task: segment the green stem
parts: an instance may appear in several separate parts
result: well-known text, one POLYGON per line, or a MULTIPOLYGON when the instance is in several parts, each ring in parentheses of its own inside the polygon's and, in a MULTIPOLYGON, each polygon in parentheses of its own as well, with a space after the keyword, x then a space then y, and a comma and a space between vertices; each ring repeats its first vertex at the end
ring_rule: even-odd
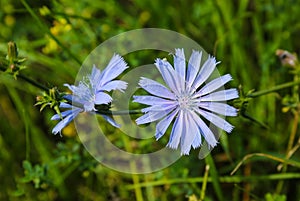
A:
MULTIPOLYGON (((295 102, 297 106, 297 108, 292 110, 292 111, 294 114, 294 118, 291 132, 289 138, 288 144, 287 146, 285 159, 290 159, 289 154, 293 146, 298 128, 299 116, 299 111, 298 107, 299 103, 299 96, 298 92, 299 90, 299 86, 297 85, 296 84, 293 88, 292 95, 295 102)), ((279 194, 280 194, 283 188, 284 184, 284 180, 280 180, 277 185, 276 189, 276 193, 279 194)), ((284 174, 287 170, 287 165, 288 164, 284 163, 281 165, 283 166, 277 166, 281 168, 282 167, 282 172, 284 172, 284 174)), ((294 77, 294 82, 299 82, 299 78, 298 74, 295 74, 294 77)))
POLYGON ((206 188, 208 180, 208 175, 210 166, 209 165, 208 163, 205 167, 205 171, 203 179, 202 188, 201 190, 200 201, 203 201, 205 197, 206 188))
MULTIPOLYGON (((136 114, 144 114, 139 110, 125 110, 119 111, 103 110, 99 110, 95 112, 96 114, 111 115, 119 115, 136 114)), ((24 75, 19 73, 17 76, 19 78, 42 90, 44 91, 48 91, 51 89, 34 80, 24 75)), ((77 107, 82 108, 84 107, 80 104, 72 103, 71 101, 67 100, 69 104, 70 104, 77 107)), ((0 66, 0 70, 4 72, 7 71, 5 70, 7 69, 2 66, 0 66)))
MULTIPOLYGON (((270 180, 279 180, 286 179, 284 180, 296 179, 300 179, 300 175, 299 172, 291 172, 289 173, 281 173, 265 175, 247 176, 223 176, 219 177, 219 182, 222 183, 235 183, 250 182, 254 182, 270 180)), ((134 184, 126 185, 126 189, 131 190, 136 188, 137 187, 143 188, 151 186, 163 186, 168 185, 179 184, 181 185, 187 183, 200 183, 204 182, 204 177, 193 177, 191 178, 184 178, 168 179, 164 179, 155 181, 141 182, 138 184, 134 184)), ((213 178, 208 176, 207 180, 208 184, 213 182, 213 178)))
MULTIPOLYGON (((24 75, 19 73, 18 75, 17 73, 17 77, 20 78, 25 81, 38 88, 45 91, 49 91, 49 88, 34 80, 24 75)), ((7 70, 5 67, 1 66, 0 65, 0 70, 4 72, 7 70)))
POLYGON ((298 85, 300 84, 300 82, 298 79, 297 81, 289 82, 282 84, 276 86, 270 89, 264 90, 259 91, 251 93, 247 95, 246 96, 250 98, 254 98, 257 97, 271 93, 287 88, 298 85))
POLYGON ((220 184, 220 180, 218 172, 213 159, 211 155, 209 154, 205 159, 206 164, 209 165, 210 169, 210 173, 215 194, 219 201, 224 201, 223 191, 220 184))
POLYGON ((292 166, 300 168, 300 162, 298 162, 281 158, 267 154, 261 153, 252 153, 254 154, 249 154, 245 156, 244 157, 238 164, 231 173, 230 175, 236 174, 235 173, 245 161, 253 157, 259 156, 262 157, 268 158, 272 160, 287 164, 292 166))
POLYGON ((25 121, 25 145, 26 143, 25 152, 26 160, 30 161, 30 157, 31 143, 30 138, 29 123, 27 122, 26 113, 24 109, 23 111, 23 115, 22 113, 23 118, 25 121))
MULTIPOLYGON (((137 201, 144 201, 141 187, 139 186, 140 182, 139 176, 140 175, 132 173, 134 174, 131 174, 132 179, 134 187, 135 194, 136 200, 137 201)), ((122 137, 126 151, 132 153, 133 153, 133 150, 131 145, 127 137, 128 136, 122 135, 122 137)), ((130 167, 133 172, 136 172, 136 165, 135 161, 130 161, 130 167)))
POLYGON ((36 82, 36 81, 29 78, 22 74, 19 74, 18 77, 27 82, 40 89, 44 91, 48 91, 51 90, 47 87, 43 85, 38 82, 36 82))

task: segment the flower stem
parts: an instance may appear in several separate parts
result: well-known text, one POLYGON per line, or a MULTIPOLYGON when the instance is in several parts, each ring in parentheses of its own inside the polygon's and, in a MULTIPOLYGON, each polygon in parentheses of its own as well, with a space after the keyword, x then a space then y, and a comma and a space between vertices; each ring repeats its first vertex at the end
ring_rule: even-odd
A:
POLYGON ((300 81, 298 79, 297 81, 289 82, 282 84, 276 86, 270 89, 264 90, 259 91, 248 94, 247 97, 252 98, 258 97, 264 95, 271 93, 287 88, 294 86, 296 86, 300 85, 300 81))
POLYGON ((203 201, 205 198, 205 194, 208 180, 208 176, 210 167, 208 163, 205 167, 205 171, 204 175, 203 180, 201 191, 200 197, 199 201, 203 201))
MULTIPOLYGON (((294 113, 294 118, 292 126, 292 129, 289 138, 288 144, 287 146, 285 159, 289 159, 291 157, 290 153, 293 148, 293 146, 298 128, 299 118, 299 95, 298 90, 299 92, 299 86, 297 85, 295 85, 292 90, 292 95, 297 107, 292 109, 293 115, 294 113)), ((280 180, 277 185, 276 189, 276 193, 279 194, 281 193, 284 183, 284 180, 280 180)), ((278 166, 279 171, 282 167, 282 171, 284 174, 287 170, 287 165, 288 164, 284 163, 278 166)), ((299 82, 299 78, 298 73, 295 73, 294 78, 294 82, 299 82)), ((298 64, 298 70, 300 66, 298 64)))
POLYGON ((34 86, 35 86, 40 89, 45 91, 49 91, 50 89, 47 87, 34 80, 31 79, 22 74, 19 74, 18 77, 24 80, 25 81, 26 81, 34 86))
MULTIPOLYGON (((142 110, 123 110, 119 111, 103 110, 100 110, 96 111, 96 114, 113 115, 119 115, 136 114, 144 114, 140 111, 142 110)), ((44 91, 49 91, 50 89, 42 84, 28 77, 27 76, 20 73, 16 75, 18 76, 17 77, 40 89, 44 91)), ((69 104, 82 108, 82 105, 75 104, 68 100, 67 100, 69 104)), ((0 70, 4 72, 6 71, 6 68, 2 66, 0 66, 0 70)))
POLYGON ((253 154, 249 154, 243 157, 243 159, 238 163, 234 169, 230 174, 231 176, 236 173, 239 168, 240 168, 243 163, 249 159, 257 156, 267 158, 272 160, 275 161, 282 163, 289 164, 287 165, 293 166, 299 168, 300 168, 300 162, 294 161, 288 159, 282 158, 268 154, 260 153, 251 153, 253 154))
MULTIPOLYGON (((143 196, 142 190, 140 185, 140 179, 138 174, 131 174, 132 179, 134 187, 135 197, 136 197, 136 201, 144 201, 143 196)), ((133 149, 128 139, 123 135, 122 134, 122 139, 124 143, 125 149, 127 151, 130 153, 133 153, 133 149)), ((134 161, 130 161, 130 167, 132 171, 132 172, 136 172, 137 170, 136 162, 134 161)))
MULTIPOLYGON (((16 76, 36 87, 44 91, 49 91, 49 88, 34 80, 20 73, 19 72, 16 76)), ((5 70, 7 69, 2 66, 0 66, 0 70, 4 72, 7 71, 5 70)))

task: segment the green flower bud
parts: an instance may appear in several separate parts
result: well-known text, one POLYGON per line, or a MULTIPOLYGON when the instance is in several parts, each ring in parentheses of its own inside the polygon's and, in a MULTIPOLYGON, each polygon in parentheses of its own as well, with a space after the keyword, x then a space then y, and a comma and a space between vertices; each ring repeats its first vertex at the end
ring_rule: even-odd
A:
POLYGON ((8 43, 8 53, 7 57, 8 55, 8 61, 9 59, 10 63, 14 63, 12 62, 17 58, 18 54, 16 43, 15 43, 11 41, 9 42, 8 43))

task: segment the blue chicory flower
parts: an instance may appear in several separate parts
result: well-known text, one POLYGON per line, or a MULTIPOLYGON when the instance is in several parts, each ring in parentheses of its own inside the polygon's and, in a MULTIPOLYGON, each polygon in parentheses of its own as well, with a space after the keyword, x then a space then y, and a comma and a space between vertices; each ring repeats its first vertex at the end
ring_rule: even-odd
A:
POLYGON ((219 90, 221 87, 233 78, 228 74, 209 81, 208 80, 218 63, 214 57, 209 56, 205 63, 200 67, 202 52, 194 51, 192 53, 187 66, 183 49, 176 49, 174 57, 174 67, 165 59, 156 59, 155 64, 168 88, 167 87, 153 80, 142 77, 138 85, 151 94, 151 95, 134 96, 134 101, 143 104, 150 106, 141 110, 146 114, 135 120, 138 125, 158 121, 155 136, 157 140, 163 136, 173 120, 174 122, 169 141, 167 146, 174 149, 178 148, 180 142, 181 154, 188 155, 190 151, 191 147, 196 148, 201 146, 203 137, 211 148, 217 145, 217 141, 213 133, 203 120, 202 117, 228 133, 232 132, 233 126, 218 115, 231 116, 237 116, 237 109, 222 102, 233 99, 238 98, 238 93, 236 89, 219 90))
MULTIPOLYGON (((71 95, 67 95, 63 97, 71 102, 75 103, 76 106, 65 103, 60 103, 60 108, 65 108, 70 109, 65 111, 60 114, 55 114, 50 120, 58 120, 63 119, 53 128, 52 133, 57 134, 77 116, 81 112, 96 112, 95 105, 105 104, 109 104, 112 100, 112 98, 109 94, 105 93, 114 90, 118 90, 122 92, 127 88, 127 83, 123 81, 117 80, 112 80, 121 74, 124 70, 128 68, 127 64, 121 56, 117 54, 115 54, 110 61, 106 68, 101 72, 94 64, 91 74, 87 76, 83 80, 79 82, 78 86, 66 84, 63 85, 67 87, 74 93, 71 95), (78 106, 81 105, 82 107, 78 106)), ((100 115, 112 125, 116 127, 121 127, 112 118, 106 115, 102 114, 100 115)))

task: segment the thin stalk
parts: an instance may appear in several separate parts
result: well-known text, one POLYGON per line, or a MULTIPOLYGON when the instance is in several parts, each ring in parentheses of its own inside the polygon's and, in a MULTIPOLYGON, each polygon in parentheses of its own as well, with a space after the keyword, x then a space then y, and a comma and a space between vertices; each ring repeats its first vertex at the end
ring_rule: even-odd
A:
MULTIPOLYGON (((34 80, 20 73, 16 75, 18 76, 17 77, 25 81, 38 88, 45 91, 49 91, 49 88, 34 80)), ((0 65, 0 70, 4 72, 7 70, 5 67, 1 66, 0 65)))
POLYGON ((206 188, 208 180, 208 176, 210 167, 208 163, 205 167, 205 171, 203 179, 202 187, 200 196, 200 200, 198 201, 203 201, 205 197, 206 188))
MULTIPOLYGON (((135 174, 131 174, 132 179, 135 193, 135 196, 137 201, 144 201, 142 191, 140 186, 139 175, 135 174)), ((131 145, 129 141, 125 135, 122 135, 122 137, 125 147, 126 151, 133 153, 133 151, 131 145)), ((136 165, 134 161, 130 161, 130 167, 132 171, 132 172, 136 172, 136 165)))
POLYGON ((248 94, 247 97, 252 98, 258 97, 264 95, 271 93, 287 88, 294 86, 300 85, 300 81, 298 79, 297 81, 289 82, 282 84, 276 86, 270 89, 264 90, 262 90, 248 94))
POLYGON ((296 135, 298 129, 299 115, 298 111, 295 111, 294 114, 294 118, 293 125, 289 139, 287 148, 286 153, 286 159, 289 159, 289 154, 293 146, 296 135))
POLYGON ((36 82, 36 81, 29 78, 22 74, 19 74, 18 77, 27 82, 40 89, 44 91, 48 91, 51 90, 47 87, 43 85, 38 82, 36 82))
POLYGON ((30 157, 31 143, 30 138, 29 123, 27 122, 25 110, 23 110, 23 118, 25 121, 25 145, 26 143, 25 152, 26 153, 25 156, 26 160, 30 161, 30 157))
POLYGON ((300 147, 300 137, 299 137, 297 142, 293 148, 292 148, 288 154, 289 159, 300 147))
MULTIPOLYGON (((299 96, 298 92, 299 90, 299 86, 297 85, 296 84, 293 88, 292 94, 293 98, 297 105, 297 108, 292 110, 294 115, 294 121, 293 119, 292 129, 289 138, 288 144, 287 146, 285 159, 289 159, 290 158, 289 155, 290 151, 292 150, 296 135, 298 129, 299 115, 299 96)), ((280 180, 277 185, 276 189, 276 193, 279 194, 280 194, 283 188, 284 182, 283 180, 280 180)), ((281 164, 283 165, 278 166, 279 170, 282 168, 282 172, 284 172, 284 174, 287 170, 287 164, 285 163, 281 164)), ((299 82, 299 78, 298 74, 295 74, 294 77, 294 82, 299 82)))
MULTIPOLYGON (((120 115, 137 114, 142 114, 144 113, 139 110, 123 110, 119 111, 103 110, 98 110, 94 113, 98 114, 111 115, 120 115)), ((17 73, 17 77, 25 81, 33 86, 38 88, 44 91, 48 91, 47 92, 51 89, 44 85, 30 78, 25 75, 19 73, 18 75, 17 73)), ((66 99, 68 103, 74 106, 81 108, 83 108, 84 107, 80 104, 72 103, 73 102, 66 99)), ((6 68, 0 66, 0 70, 4 72, 6 71, 6 68)))
MULTIPOLYGON (((252 182, 271 180, 279 180, 286 179, 284 180, 295 179, 300 179, 300 173, 298 172, 291 172, 289 173, 281 173, 265 175, 247 176, 240 176, 242 175, 234 176, 220 176, 219 178, 219 182, 222 183, 233 183, 252 182)), ((190 178, 183 178, 169 179, 165 179, 154 181, 140 182, 139 184, 135 184, 125 185, 126 189, 131 190, 137 187, 144 188, 151 186, 163 186, 168 185, 179 184, 181 185, 187 183, 201 183, 204 181, 204 177, 194 177, 190 178)), ((212 183, 213 180, 212 177, 208 177, 207 180, 208 183, 212 183)))
POLYGON ((262 157, 268 158, 272 160, 287 164, 292 166, 300 168, 300 162, 292 161, 293 160, 288 160, 284 158, 281 158, 267 154, 261 153, 252 153, 254 154, 249 154, 243 157, 243 158, 234 169, 230 174, 231 175, 235 174, 237 171, 241 166, 244 162, 253 157, 259 156, 262 157))
POLYGON ((224 199, 223 192, 220 183, 219 175, 217 170, 213 159, 211 155, 209 154, 205 159, 206 164, 209 164, 210 168, 210 175, 212 179, 212 183, 216 196, 217 197, 219 201, 223 201, 224 199))

